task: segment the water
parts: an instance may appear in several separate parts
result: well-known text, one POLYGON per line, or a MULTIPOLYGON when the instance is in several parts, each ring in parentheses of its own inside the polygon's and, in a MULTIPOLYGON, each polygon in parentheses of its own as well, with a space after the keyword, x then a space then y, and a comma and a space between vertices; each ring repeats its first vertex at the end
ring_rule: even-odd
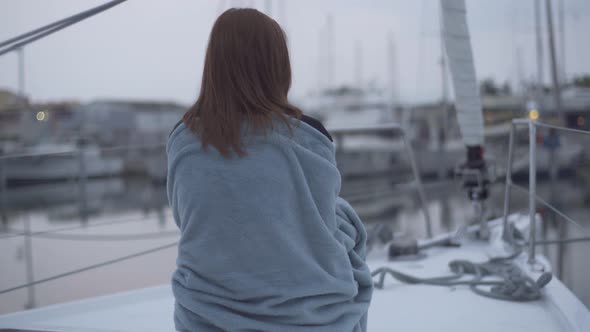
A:
MULTIPOLYGON (((174 242, 177 238, 175 225, 168 207, 164 185, 155 183, 143 178, 112 178, 88 181, 84 195, 80 195, 76 182, 68 182, 9 188, 6 199, 0 234, 0 290, 32 280, 37 280, 105 261, 174 242), (30 238, 12 234, 28 230, 32 232, 54 231, 59 229, 63 231, 40 234, 30 238)), ((155 253, 59 279, 32 287, 0 295, 0 314, 83 298, 167 283, 174 268, 176 252, 173 247, 155 253)), ((382 222, 390 223, 395 231, 421 236, 425 234, 424 218, 414 192, 403 186, 394 185, 388 177, 343 181, 342 195, 349 200, 367 224, 382 222)), ((466 195, 457 183, 449 181, 427 183, 426 187, 434 234, 452 230, 474 217, 473 212, 466 195)), ((590 269, 584 256, 590 248, 590 242, 550 247, 540 249, 547 254, 560 278, 586 305, 590 307, 590 269)), ((590 188, 575 177, 561 180, 556 188, 562 208, 575 219, 581 221, 583 229, 563 222, 552 223, 550 215, 545 212, 547 238, 557 238, 559 233, 572 237, 590 233, 587 217, 590 212, 590 188)), ((503 185, 492 186, 489 208, 491 216, 501 216, 503 185)), ((526 211, 527 196, 515 192, 512 199, 513 211, 526 211)), ((548 197, 551 187, 542 181, 539 185, 539 195, 548 197)))

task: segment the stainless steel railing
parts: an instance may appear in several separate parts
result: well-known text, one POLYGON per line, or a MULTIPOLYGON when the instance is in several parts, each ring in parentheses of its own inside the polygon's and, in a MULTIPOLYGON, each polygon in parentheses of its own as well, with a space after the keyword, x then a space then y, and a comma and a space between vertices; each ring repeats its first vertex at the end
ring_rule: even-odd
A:
POLYGON ((364 126, 329 128, 329 132, 334 136, 337 146, 342 146, 342 136, 347 135, 355 135, 380 132, 391 132, 395 135, 401 135, 410 164, 414 179, 414 183, 418 194, 425 220, 426 233, 428 238, 433 238, 432 223, 430 215, 428 210, 427 201, 420 175, 412 147, 407 137, 404 129, 398 123, 386 123, 376 125, 364 126))
POLYGON ((528 247, 528 262, 533 265, 536 261, 536 247, 537 243, 536 238, 536 203, 540 203, 567 221, 580 226, 575 220, 536 194, 536 185, 537 167, 536 163, 537 141, 537 130, 539 127, 577 134, 587 135, 590 136, 590 132, 576 129, 553 125, 529 119, 513 119, 511 126, 509 140, 509 147, 506 171, 503 214, 503 224, 504 238, 508 240, 510 236, 508 233, 510 229, 508 220, 508 216, 510 208, 510 196, 512 187, 528 194, 528 212, 530 221, 528 247), (529 185, 528 189, 512 182, 512 168, 514 149, 515 133, 518 126, 528 126, 529 140, 529 185))

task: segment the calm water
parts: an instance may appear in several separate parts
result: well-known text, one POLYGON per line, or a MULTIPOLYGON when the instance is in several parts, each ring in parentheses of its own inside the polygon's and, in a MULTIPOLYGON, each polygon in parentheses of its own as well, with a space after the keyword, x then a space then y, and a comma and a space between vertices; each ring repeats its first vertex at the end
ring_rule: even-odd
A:
MULTIPOLYGON (((5 289, 32 280, 37 280, 130 254, 171 243, 177 240, 176 228, 168 207, 164 186, 141 178, 124 179, 114 178, 89 181, 84 200, 79 194, 77 183, 71 182, 9 188, 0 228, 0 289, 5 289), (17 234, 26 230, 33 232, 53 231, 27 239, 17 234)), ((33 287, 0 295, 0 313, 4 313, 82 298, 167 283, 173 270, 176 253, 174 247, 122 262, 62 278, 33 287)), ((414 192, 392 184, 390 178, 377 178, 352 180, 343 182, 342 195, 349 200, 367 224, 379 222, 391 223, 395 231, 424 235, 424 219, 414 192)), ((435 233, 452 230, 472 219, 472 209, 459 184, 449 181, 428 183, 426 189, 435 233)), ((581 221, 583 229, 564 223, 553 223, 546 213, 546 232, 548 238, 556 238, 560 232, 566 236, 589 234, 590 190, 587 184, 575 177, 561 179, 555 191, 563 209, 575 219, 581 221)), ((590 269, 584 256, 590 248, 590 242, 561 246, 551 246, 544 249, 563 281, 586 305, 590 307, 590 269)), ((501 216, 503 185, 493 185, 489 211, 491 216, 501 216)), ((513 193, 513 211, 526 210, 527 197, 518 193, 513 193)), ((549 197, 551 193, 548 183, 539 184, 540 196, 549 197)))

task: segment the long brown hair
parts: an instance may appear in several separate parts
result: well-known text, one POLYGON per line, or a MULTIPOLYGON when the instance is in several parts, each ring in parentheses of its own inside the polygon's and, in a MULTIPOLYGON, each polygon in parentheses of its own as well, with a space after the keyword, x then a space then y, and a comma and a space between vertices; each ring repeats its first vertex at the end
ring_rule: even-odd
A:
POLYGON ((182 118, 187 127, 200 136, 204 149, 211 145, 226 157, 230 157, 232 150, 240 157, 246 154, 241 131, 245 123, 248 129, 254 132, 265 131, 273 125, 273 119, 277 118, 288 124, 288 116, 301 117, 301 111, 289 103, 287 97, 291 84, 291 69, 285 33, 276 21, 255 9, 247 8, 232 8, 221 14, 213 25, 206 54, 200 94, 196 102, 182 118))

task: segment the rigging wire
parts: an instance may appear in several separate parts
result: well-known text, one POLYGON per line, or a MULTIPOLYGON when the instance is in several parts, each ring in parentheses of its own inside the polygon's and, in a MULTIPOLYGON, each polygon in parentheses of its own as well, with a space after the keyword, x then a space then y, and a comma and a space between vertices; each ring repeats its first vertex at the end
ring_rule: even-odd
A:
POLYGON ((547 240, 535 241, 534 244, 537 245, 547 245, 562 244, 566 244, 582 242, 590 242, 590 236, 586 236, 588 237, 580 237, 561 239, 551 240, 547 240))
POLYGON ((179 230, 173 230, 169 231, 163 231, 150 233, 128 234, 107 234, 103 235, 97 234, 41 234, 31 235, 27 234, 24 236, 30 236, 40 238, 64 240, 94 241, 120 241, 137 240, 154 239, 168 237, 176 237, 180 235, 179 230))
POLYGON ((0 290, 0 295, 28 287, 73 275, 90 270, 91 270, 110 265, 134 258, 142 256, 174 247, 178 245, 178 241, 168 244, 156 247, 143 251, 120 257, 110 260, 88 266, 52 276, 34 281, 29 283, 23 284, 9 288, 0 290))
POLYGON ((0 56, 12 51, 20 49, 26 45, 45 37, 88 18, 124 2, 128 0, 115 0, 96 7, 57 21, 4 41, 0 43, 0 47, 5 47, 0 50, 0 56))
MULTIPOLYGON (((568 216, 550 203, 545 200, 541 197, 539 195, 535 194, 535 199, 554 212, 558 215, 565 219, 567 221, 573 224, 579 228, 585 230, 586 228, 572 218, 568 216)), ((526 188, 511 182, 510 186, 511 186, 519 191, 519 192, 524 193, 528 195, 530 191, 526 188)))
POLYGON ((88 229, 88 228, 104 226, 116 224, 121 224, 135 222, 145 221, 145 218, 124 218, 118 219, 102 222, 92 223, 84 225, 80 225, 64 227, 55 229, 41 231, 31 232, 26 232, 18 230, 14 230, 8 229, 9 234, 5 234, 2 236, 0 236, 0 240, 10 238, 25 236, 34 236, 46 234, 51 234, 60 232, 65 231, 83 229, 88 229))

